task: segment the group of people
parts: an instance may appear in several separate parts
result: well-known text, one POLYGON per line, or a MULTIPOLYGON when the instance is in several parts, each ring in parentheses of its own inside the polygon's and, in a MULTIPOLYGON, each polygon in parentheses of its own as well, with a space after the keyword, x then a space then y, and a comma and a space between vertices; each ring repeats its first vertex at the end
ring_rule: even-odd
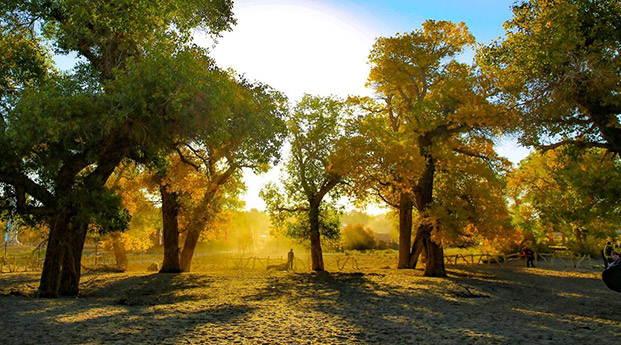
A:
POLYGON ((604 262, 604 267, 608 268, 619 265, 621 262, 621 246, 618 244, 613 245, 611 241, 608 241, 606 245, 603 248, 601 252, 604 262))

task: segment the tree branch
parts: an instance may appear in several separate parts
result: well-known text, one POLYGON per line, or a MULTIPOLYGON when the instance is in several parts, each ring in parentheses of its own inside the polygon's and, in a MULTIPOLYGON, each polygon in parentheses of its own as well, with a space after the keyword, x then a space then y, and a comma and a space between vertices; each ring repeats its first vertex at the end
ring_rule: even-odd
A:
POLYGON ((398 208, 398 204, 393 203, 387 200, 383 195, 379 189, 380 188, 373 188, 371 189, 375 191, 377 197, 378 197, 383 201, 390 206, 394 208, 398 208))
POLYGON ((453 148, 452 150, 455 152, 462 154, 463 154, 470 157, 479 158, 485 161, 490 161, 493 159, 484 155, 472 152, 466 150, 462 148, 453 148))
POLYGON ((175 147, 175 149, 180 159, 183 163, 188 165, 192 167, 197 171, 200 171, 200 167, 187 159, 182 152, 178 147, 175 147))
POLYGON ((571 145, 575 146, 579 148, 585 148, 596 147, 603 148, 608 150, 613 151, 610 145, 604 143, 583 141, 572 139, 567 139, 556 143, 548 145, 537 145, 536 147, 541 150, 545 152, 546 151, 555 149, 559 147, 567 145, 571 145))

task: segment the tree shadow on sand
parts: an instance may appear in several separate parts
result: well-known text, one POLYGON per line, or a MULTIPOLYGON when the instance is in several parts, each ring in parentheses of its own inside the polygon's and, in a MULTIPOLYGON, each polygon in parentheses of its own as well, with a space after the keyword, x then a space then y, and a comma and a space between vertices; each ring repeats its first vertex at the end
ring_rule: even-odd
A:
POLYGON ((111 342, 134 343, 176 343, 200 326, 231 323, 252 311, 252 307, 243 304, 217 303, 204 304, 199 302, 207 297, 213 278, 202 275, 151 274, 130 277, 109 275, 101 275, 87 276, 84 280, 80 298, 41 299, 21 296, 1 297, 5 305, 10 304, 12 308, 6 308, 0 317, 0 331, 4 337, 15 340, 11 344, 28 343, 107 343, 111 342), (26 332, 25 327, 36 324, 36 332, 26 332))
MULTIPOLYGON (((494 272, 484 271, 451 272, 449 278, 421 278, 414 284, 384 284, 384 275, 376 273, 297 274, 285 277, 273 277, 265 290, 248 297, 255 300, 286 298, 293 308, 298 305, 344 320, 355 328, 356 341, 362 343, 468 343, 477 344, 500 343, 554 343, 569 342, 580 343, 591 342, 596 337, 615 337, 621 329, 619 316, 610 314, 609 292, 603 291, 585 301, 583 295, 575 292, 576 279, 545 274, 528 284, 509 279, 517 272, 504 268, 505 275, 499 275, 494 272), (545 286, 538 289, 533 284, 545 286)), ((596 289, 599 282, 593 279, 585 279, 585 283, 596 289)))
POLYGON ((131 276, 96 275, 82 282, 80 296, 94 298, 112 299, 114 303, 123 305, 138 306, 142 305, 146 306, 153 305, 174 304, 202 300, 209 297, 206 292, 214 284, 215 278, 199 274, 167 274, 153 273, 155 274, 131 276))

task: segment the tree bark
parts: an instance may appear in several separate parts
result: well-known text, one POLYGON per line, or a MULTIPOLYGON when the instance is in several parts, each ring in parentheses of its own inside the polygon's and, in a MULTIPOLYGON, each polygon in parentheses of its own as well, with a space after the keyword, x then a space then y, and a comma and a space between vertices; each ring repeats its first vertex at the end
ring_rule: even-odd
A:
POLYGON ((188 229, 183 248, 181 252, 180 259, 180 264, 181 272, 190 272, 193 255, 199 239, 201 231, 199 227, 193 227, 188 229))
MULTIPOLYGON (((410 263, 415 266, 418 260, 419 255, 424 252, 426 256, 426 262, 424 276, 445 277, 446 275, 444 264, 443 251, 442 247, 431 239, 431 233, 433 229, 431 225, 424 222, 419 225, 412 250, 412 254, 410 258, 410 263)), ((434 133, 430 132, 420 137, 419 140, 420 153, 425 157, 425 165, 422 176, 414 187, 415 203, 417 209, 421 215, 425 215, 433 201, 433 191, 435 172, 435 161, 431 153, 434 133)))
POLYGON ((61 214, 49 221, 50 229, 45 258, 42 271, 40 283, 37 292, 37 297, 41 297, 54 298, 59 296, 60 283, 61 277, 61 270, 66 248, 63 241, 67 231, 69 215, 63 215, 61 214))
POLYGON ((446 277, 446 273, 444 263, 443 252, 443 248, 431 239, 430 232, 425 233, 430 235, 425 237, 427 258, 425 267, 424 276, 431 277, 446 277))
POLYGON ((77 296, 79 291, 79 283, 81 275, 81 261, 86 235, 88 228, 88 224, 80 223, 71 225, 64 242, 65 248, 65 254, 63 257, 61 279, 59 294, 62 296, 77 296))
POLYGON ((399 207, 399 246, 398 269, 416 268, 410 264, 410 248, 412 233, 412 214, 413 202, 410 195, 401 192, 399 207))
POLYGON ((412 248, 412 251, 409 258, 409 268, 415 269, 417 265, 419 257, 422 254, 426 255, 425 249, 426 251, 425 245, 423 241, 423 235, 425 232, 425 230, 421 224, 417 230, 412 248))
POLYGON ((119 270, 126 271, 128 267, 128 261, 127 252, 123 241, 119 232, 115 232, 111 234, 112 240, 113 250, 115 257, 116 266, 119 270))
POLYGON ((311 256, 312 270, 319 272, 320 271, 324 271, 324 265, 320 240, 319 205, 315 205, 311 204, 309 211, 310 233, 310 244, 311 256))
POLYGON ((164 259, 160 273, 177 273, 181 272, 179 253, 179 236, 177 216, 179 211, 178 196, 176 192, 172 192, 167 190, 166 186, 160 184, 160 189, 162 201, 162 209, 164 244, 164 259))
POLYGON ((182 272, 190 272, 193 255, 194 253, 202 231, 205 227, 210 216, 208 211, 207 211, 209 203, 214 199, 215 192, 206 195, 201 203, 201 207, 194 210, 192 220, 187 228, 187 232, 182 250, 180 256, 180 264, 182 272))

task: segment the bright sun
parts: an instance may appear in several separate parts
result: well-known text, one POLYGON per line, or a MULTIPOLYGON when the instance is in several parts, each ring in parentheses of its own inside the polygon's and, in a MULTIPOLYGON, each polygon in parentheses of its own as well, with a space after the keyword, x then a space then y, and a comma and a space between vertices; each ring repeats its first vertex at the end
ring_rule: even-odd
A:
POLYGON ((225 33, 211 53, 220 67, 230 67, 252 79, 264 82, 286 94, 293 102, 306 93, 325 96, 332 94, 344 97, 350 94, 369 94, 364 86, 369 70, 367 58, 376 35, 352 16, 327 4, 315 1, 258 1, 236 1, 234 9, 238 23, 231 32, 225 33))
MULTIPOLYGON (((236 1, 234 10, 238 23, 231 32, 225 33, 211 53, 218 65, 225 68, 231 67, 239 73, 245 74, 249 79, 261 81, 286 94, 291 101, 296 101, 305 93, 324 96, 335 95, 342 97, 349 95, 370 95, 369 90, 364 87, 369 71, 367 61, 368 55, 377 34, 350 15, 328 4, 315 1, 236 1)), ((265 202, 257 195, 266 182, 278 179, 278 169, 273 169, 268 173, 258 177, 248 170, 244 170, 244 177, 247 187, 247 191, 243 198, 246 202, 246 208, 265 209, 265 202)), ((204 38, 197 38, 198 43, 210 47, 212 42, 204 38)))

